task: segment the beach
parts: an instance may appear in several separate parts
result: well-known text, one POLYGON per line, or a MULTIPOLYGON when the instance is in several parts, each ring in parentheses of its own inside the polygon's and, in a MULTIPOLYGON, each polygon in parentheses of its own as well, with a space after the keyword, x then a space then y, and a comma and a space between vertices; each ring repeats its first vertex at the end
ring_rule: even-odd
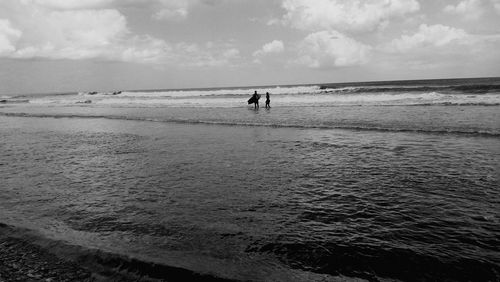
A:
POLYGON ((60 259, 51 254, 45 249, 21 239, 12 236, 12 229, 3 224, 0 231, 0 281, 93 281, 89 271, 60 259))
POLYGON ((393 83, 386 85, 289 86, 257 88, 260 93, 271 92, 271 109, 255 109, 245 103, 252 92, 248 89, 206 89, 187 92, 162 90, 149 92, 83 93, 13 97, 0 107, 1 176, 0 213, 1 279, 12 281, 33 269, 34 282, 57 276, 56 281, 114 279, 167 280, 181 277, 203 281, 352 281, 402 280, 494 281, 499 279, 500 259, 498 250, 499 222, 500 104, 499 79, 473 81, 393 83), (39 261, 25 260, 17 269, 11 266, 25 247, 43 258, 39 261), (60 266, 45 272, 41 271, 41 261, 60 266), (26 98, 30 102, 15 102, 26 98))
POLYGON ((101 252, 98 258, 91 256, 86 257, 81 254, 89 251, 77 246, 72 246, 56 241, 52 241, 37 234, 31 230, 25 230, 2 224, 0 228, 0 281, 43 281, 47 282, 54 281, 162 281, 166 280, 185 281, 231 281, 212 276, 195 273, 185 269, 165 266, 152 263, 145 263, 123 256, 122 257, 101 252))
POLYGON ((483 282, 500 281, 500 53, 500 0, 356 0, 251 0, 237 1, 215 0, 28 0, 16 1, 0 0, 0 282, 121 281, 370 282, 483 282))

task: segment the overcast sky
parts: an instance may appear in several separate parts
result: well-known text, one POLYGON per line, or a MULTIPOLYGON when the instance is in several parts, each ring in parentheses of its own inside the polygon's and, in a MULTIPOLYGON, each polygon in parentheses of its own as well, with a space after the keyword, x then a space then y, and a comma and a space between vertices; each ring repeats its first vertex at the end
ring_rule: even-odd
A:
POLYGON ((207 87, 257 85, 434 78, 500 76, 500 0, 239 0, 0 0, 0 94, 42 92, 207 87))

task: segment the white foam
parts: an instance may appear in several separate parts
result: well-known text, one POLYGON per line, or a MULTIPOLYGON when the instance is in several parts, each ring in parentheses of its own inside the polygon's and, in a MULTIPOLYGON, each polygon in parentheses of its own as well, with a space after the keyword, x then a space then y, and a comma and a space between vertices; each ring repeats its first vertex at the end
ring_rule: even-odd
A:
MULTIPOLYGON (((496 93, 472 95, 458 94, 445 94, 436 92, 376 93, 364 93, 358 92, 354 93, 322 92, 319 87, 305 86, 304 87, 270 88, 260 88, 259 93, 267 91, 271 93, 271 104, 275 106, 332 106, 355 105, 429 105, 438 104, 461 105, 500 105, 500 94, 496 93)), ((120 107, 141 105, 147 107, 167 106, 180 107, 239 107, 246 106, 251 94, 247 89, 219 89, 220 90, 197 91, 135 92, 125 92, 120 95, 107 95, 103 94, 87 95, 83 94, 78 95, 52 96, 31 99, 29 103, 44 104, 52 104, 69 105, 82 103, 90 99, 92 105, 115 105, 120 107)), ((264 103, 265 99, 263 96, 260 102, 264 103)))
POLYGON ((246 96, 251 95, 255 91, 261 94, 268 92, 274 95, 291 94, 301 94, 306 93, 311 94, 325 92, 318 86, 305 86, 283 87, 276 86, 278 87, 260 87, 249 89, 251 88, 227 89, 217 89, 177 90, 155 91, 124 91, 119 94, 107 93, 99 93, 95 94, 83 93, 78 94, 93 97, 111 96, 130 97, 149 97, 153 98, 164 97, 188 97, 211 96, 226 96, 230 95, 241 96, 246 96))

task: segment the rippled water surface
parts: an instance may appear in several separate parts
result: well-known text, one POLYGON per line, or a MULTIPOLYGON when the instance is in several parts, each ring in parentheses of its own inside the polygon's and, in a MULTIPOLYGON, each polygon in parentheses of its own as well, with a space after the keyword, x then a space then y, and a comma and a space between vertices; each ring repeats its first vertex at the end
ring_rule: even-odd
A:
POLYGON ((439 111, 412 107, 313 109, 279 108, 256 112, 244 109, 205 110, 184 108, 156 109, 111 109, 79 107, 26 107, 0 108, 0 173, 1 177, 0 222, 36 229, 46 236, 71 243, 201 272, 209 272, 222 277, 245 280, 298 281, 329 280, 337 276, 369 279, 432 280, 500 280, 500 214, 500 140, 495 132, 499 125, 498 107, 441 107, 439 111), (327 124, 341 125, 349 129, 339 129, 327 124))

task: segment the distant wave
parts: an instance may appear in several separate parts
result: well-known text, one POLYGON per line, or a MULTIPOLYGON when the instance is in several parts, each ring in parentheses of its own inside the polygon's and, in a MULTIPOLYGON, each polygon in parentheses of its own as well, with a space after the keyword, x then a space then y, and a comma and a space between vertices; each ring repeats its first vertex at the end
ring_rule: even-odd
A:
MULTIPOLYGON (((272 94, 271 99, 276 105, 287 106, 338 106, 366 105, 370 106, 419 105, 423 106, 430 105, 442 105, 483 106, 500 105, 500 93, 483 93, 479 94, 467 93, 445 93, 433 91, 429 92, 358 92, 354 89, 344 90, 348 92, 326 92, 318 87, 311 87, 303 88, 297 87, 292 90, 288 88, 280 88, 281 94, 272 94)), ((50 97, 29 100, 33 104, 59 104, 64 105, 79 104, 114 105, 122 107, 140 105, 155 107, 156 106, 203 107, 238 107, 245 106, 249 91, 241 89, 239 93, 226 93, 228 90, 211 90, 207 92, 191 91, 187 94, 183 91, 175 92, 124 92, 114 95, 102 94, 50 97)))
MULTIPOLYGON (((421 103, 407 104, 404 106, 500 106, 500 102, 494 102, 496 101, 488 102, 469 102, 463 101, 453 102, 449 101, 451 102, 446 102, 426 103, 421 103)), ((401 106, 399 105, 379 105, 382 106, 401 106)))
POLYGON ((430 128, 398 127, 388 127, 372 125, 368 125, 334 124, 315 124, 281 123, 277 122, 273 123, 260 123, 245 121, 232 121, 210 120, 184 119, 162 119, 142 117, 131 117, 115 115, 89 115, 67 114, 40 114, 18 113, 6 113, 0 112, 0 116, 15 117, 42 118, 66 118, 97 119, 126 120, 135 121, 158 122, 168 123, 191 124, 203 124, 210 125, 233 126, 265 127, 286 128, 311 129, 337 129, 361 131, 399 132, 430 134, 448 134, 471 135, 490 137, 500 137, 500 131, 492 130, 464 129, 446 128, 430 128))
POLYGON ((374 93, 397 92, 442 92, 472 94, 478 94, 496 92, 500 92, 500 84, 480 84, 476 85, 458 85, 436 86, 377 86, 355 87, 342 87, 323 85, 319 88, 328 92, 351 93, 374 93))
POLYGON ((434 85, 414 86, 410 85, 406 86, 355 86, 317 85, 264 87, 246 88, 201 89, 179 90, 130 91, 98 92, 83 92, 79 93, 80 96, 93 97, 113 96, 142 98, 147 97, 168 97, 172 98, 179 97, 185 98, 190 97, 217 96, 223 97, 240 96, 249 96, 255 91, 261 94, 268 92, 274 95, 322 94, 335 94, 382 93, 404 93, 427 92, 438 92, 446 94, 475 94, 500 93, 500 84, 476 84, 474 85, 434 85))
POLYGON ((82 92, 78 95, 89 96, 109 96, 132 97, 183 97, 216 96, 225 96, 229 95, 234 96, 249 96, 255 91, 261 94, 268 92, 272 93, 273 95, 292 94, 311 94, 324 92, 318 84, 313 86, 290 86, 282 87, 278 86, 274 87, 258 87, 250 89, 248 88, 213 89, 203 89, 181 90, 169 90, 147 91, 128 91, 106 92, 82 92))

